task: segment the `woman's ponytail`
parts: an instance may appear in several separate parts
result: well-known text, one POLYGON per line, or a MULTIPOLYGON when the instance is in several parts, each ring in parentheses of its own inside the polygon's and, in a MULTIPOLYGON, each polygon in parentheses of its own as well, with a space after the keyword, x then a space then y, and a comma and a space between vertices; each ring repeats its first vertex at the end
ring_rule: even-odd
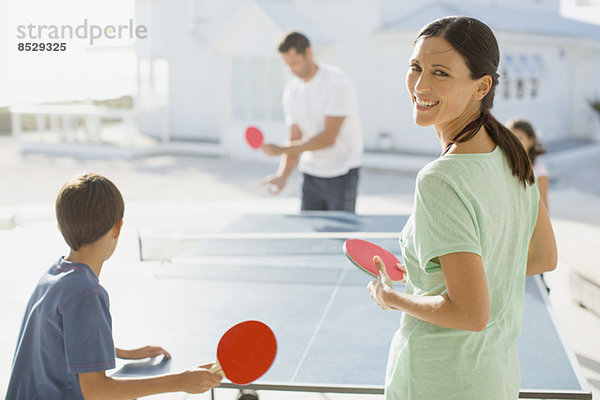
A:
POLYGON ((506 156, 509 165, 513 173, 521 182, 525 187, 529 184, 533 184, 535 181, 531 161, 523 146, 517 137, 507 128, 488 113, 489 117, 488 122, 484 125, 486 130, 492 139, 500 148, 506 156))

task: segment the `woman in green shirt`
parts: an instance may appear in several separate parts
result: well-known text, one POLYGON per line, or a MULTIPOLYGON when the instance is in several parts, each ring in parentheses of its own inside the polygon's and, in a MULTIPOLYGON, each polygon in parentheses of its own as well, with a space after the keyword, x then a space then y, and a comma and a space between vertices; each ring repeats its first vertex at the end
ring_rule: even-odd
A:
POLYGON ((476 19, 465 17, 448 17, 434 21, 423 28, 416 39, 406 80, 413 107, 413 119, 418 126, 433 126, 443 149, 442 155, 418 173, 413 213, 401 233, 400 240, 405 265, 397 266, 407 272, 406 293, 393 290, 379 257, 374 257, 381 275, 368 286, 371 296, 381 308, 402 311, 401 325, 391 344, 386 377, 386 399, 403 400, 461 399, 497 400, 518 399, 520 374, 516 342, 520 334, 526 277, 554 269, 557 261, 556 245, 547 211, 540 203, 538 190, 528 156, 516 137, 490 114, 498 78, 499 49, 495 38, 490 28, 476 19))

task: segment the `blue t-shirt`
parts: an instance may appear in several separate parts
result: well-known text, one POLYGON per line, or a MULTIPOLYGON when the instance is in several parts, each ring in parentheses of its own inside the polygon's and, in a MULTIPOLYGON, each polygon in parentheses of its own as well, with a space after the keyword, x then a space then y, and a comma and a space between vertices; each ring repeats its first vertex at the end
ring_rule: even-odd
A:
POLYGON ((78 373, 108 370, 115 367, 115 350, 112 335, 112 323, 110 314, 108 293, 99 283, 96 275, 88 265, 66 261, 62 258, 42 276, 31 297, 27 306, 14 357, 11 376, 6 399, 83 399, 79 384, 78 373))

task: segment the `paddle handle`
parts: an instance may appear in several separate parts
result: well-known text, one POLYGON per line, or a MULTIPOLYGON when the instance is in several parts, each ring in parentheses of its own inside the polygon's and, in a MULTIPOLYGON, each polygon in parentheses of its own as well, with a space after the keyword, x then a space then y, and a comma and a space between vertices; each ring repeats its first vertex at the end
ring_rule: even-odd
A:
POLYGON ((225 375, 223 370, 218 360, 217 360, 209 370, 210 371, 218 374, 222 377, 225 378, 225 375))

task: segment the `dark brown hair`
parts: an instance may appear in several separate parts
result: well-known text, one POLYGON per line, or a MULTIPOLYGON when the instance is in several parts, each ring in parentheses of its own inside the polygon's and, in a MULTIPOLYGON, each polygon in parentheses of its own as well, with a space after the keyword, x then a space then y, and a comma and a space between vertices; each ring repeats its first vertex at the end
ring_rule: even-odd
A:
POLYGON ((112 182, 101 175, 90 173, 85 173, 66 182, 60 190, 55 205, 57 220, 62 234, 66 242, 73 250, 78 251, 82 245, 90 244, 96 241, 109 231, 113 226, 123 218, 124 210, 124 202, 120 192, 112 182))
POLYGON ((306 49, 310 47, 310 42, 306 36, 296 31, 288 32, 281 41, 278 47, 278 51, 281 53, 287 53, 291 48, 295 49, 298 54, 305 54, 306 49))
POLYGON ((492 85, 490 90, 481 102, 480 114, 478 118, 467 126, 467 130, 463 136, 453 142, 459 143, 468 141, 477 134, 480 128, 484 126, 489 135, 505 154, 512 172, 524 185, 533 184, 535 180, 530 160, 519 140, 501 123, 494 118, 490 113, 499 76, 497 72, 500 54, 496 39, 491 29, 479 20, 463 16, 453 16, 442 18, 434 21, 425 26, 418 35, 415 42, 422 38, 435 37, 443 37, 462 56, 471 73, 471 79, 478 79, 488 74, 492 79, 492 85))
POLYGON ((536 158, 540 155, 545 153, 547 151, 545 149, 538 140, 537 136, 535 131, 530 123, 524 120, 520 119, 514 119, 507 122, 506 126, 512 131, 516 129, 520 130, 525 133, 527 137, 534 140, 533 146, 529 149, 528 154, 530 158, 532 164, 534 163, 536 158))

